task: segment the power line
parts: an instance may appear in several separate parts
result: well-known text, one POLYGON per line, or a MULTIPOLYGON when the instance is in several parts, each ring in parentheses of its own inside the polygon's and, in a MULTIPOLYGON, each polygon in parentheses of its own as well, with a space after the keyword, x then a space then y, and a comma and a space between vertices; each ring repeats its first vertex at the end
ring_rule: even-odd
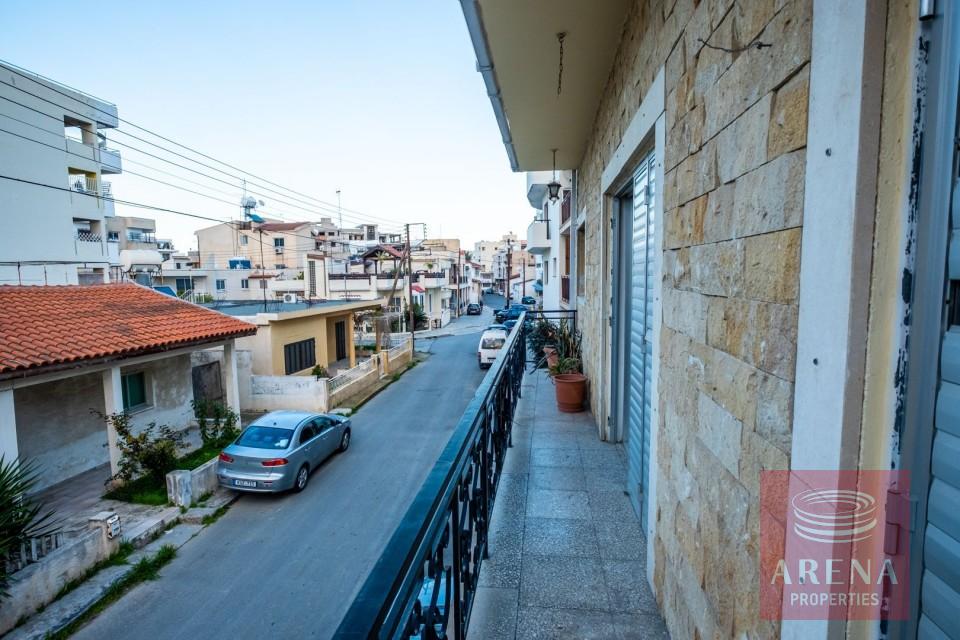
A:
MULTIPOLYGON (((115 140, 112 142, 131 149, 137 152, 152 157, 190 172, 196 173, 207 178, 234 187, 232 183, 185 166, 162 157, 142 150, 136 147, 115 140)), ((0 130, 9 134, 53 149, 88 161, 92 158, 70 151, 57 145, 48 144, 4 129, 0 130)), ((199 193, 178 185, 174 185, 164 181, 128 170, 124 170, 123 173, 147 179, 205 197, 220 200, 206 194, 199 193)), ((227 195, 233 195, 187 179, 152 167, 128 158, 126 161, 135 164, 146 167, 172 177, 189 182, 198 186, 227 195)), ((14 117, 7 114, 0 114, 9 119, 36 129, 48 135, 58 135, 37 125, 14 117)), ((53 116, 16 102, 0 95, 3 99, 56 120, 53 116)), ((292 204, 292 208, 299 210, 302 209, 307 212, 324 218, 323 214, 292 204)), ((399 230, 387 229, 394 235, 399 235, 399 230)), ((232 202, 219 200, 231 206, 237 206, 232 202)), ((282 217, 280 214, 271 212, 270 215, 282 217)), ((356 224, 365 224, 360 221, 356 224)))
MULTIPOLYGON (((310 195, 299 192, 242 169, 180 143, 139 125, 97 107, 84 102, 52 86, 43 85, 48 89, 65 97, 97 111, 144 132, 187 150, 195 154, 208 159, 289 192, 303 197, 330 208, 334 207, 333 203, 327 202, 310 195)), ((183 155, 152 142, 116 128, 118 132, 156 147, 195 163, 234 177, 238 179, 242 178, 183 155)), ((36 83, 35 79, 20 72, 21 67, 0 59, 0 64, 6 65, 9 70, 26 79, 36 83)), ((392 223, 398 223, 397 221, 350 209, 346 210, 371 219, 377 219, 392 223)), ((64 107, 42 97, 38 96, 12 84, 3 82, 5 84, 60 108, 64 107)), ((67 108, 80 116, 84 113, 67 108)), ((260 186, 265 190, 273 191, 267 187, 260 186)))

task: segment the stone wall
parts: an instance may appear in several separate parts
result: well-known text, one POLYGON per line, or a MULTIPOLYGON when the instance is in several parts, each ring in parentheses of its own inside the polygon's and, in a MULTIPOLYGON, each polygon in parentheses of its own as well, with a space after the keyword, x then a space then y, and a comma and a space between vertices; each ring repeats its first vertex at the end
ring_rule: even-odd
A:
POLYGON ((586 372, 592 381, 591 406, 606 406, 609 387, 601 353, 609 349, 603 328, 610 311, 605 276, 611 250, 600 183, 601 174, 658 71, 664 67, 666 140, 662 159, 665 181, 658 197, 663 197, 662 316, 657 472, 657 496, 654 581, 659 603, 673 637, 775 637, 778 625, 758 620, 758 486, 760 469, 789 467, 796 342, 812 0, 638 0, 630 11, 581 168, 579 201, 587 208, 585 271, 587 297, 581 310, 586 372), (772 46, 732 53, 704 47, 702 40, 733 50, 756 39, 772 46))

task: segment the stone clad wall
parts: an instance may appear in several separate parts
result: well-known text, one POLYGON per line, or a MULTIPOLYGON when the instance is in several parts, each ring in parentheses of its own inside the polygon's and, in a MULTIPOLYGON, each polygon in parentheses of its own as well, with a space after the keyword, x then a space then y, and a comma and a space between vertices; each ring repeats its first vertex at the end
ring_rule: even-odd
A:
MULTIPOLYGON (((663 198, 663 324, 660 340, 659 450, 654 471, 658 474, 654 580, 659 604, 674 638, 778 636, 777 625, 759 620, 757 587, 759 470, 789 467, 796 344, 812 0, 637 0, 627 19, 618 51, 581 167, 579 201, 587 208, 585 282, 604 283, 611 249, 600 189, 601 174, 661 66, 665 71, 666 121, 663 198), (743 46, 757 37, 772 47, 729 53, 704 47, 700 39, 728 48, 743 46)), ((610 293, 606 287, 588 285, 586 304, 581 307, 586 372, 592 381, 592 407, 605 406, 609 389, 601 358, 610 293)))

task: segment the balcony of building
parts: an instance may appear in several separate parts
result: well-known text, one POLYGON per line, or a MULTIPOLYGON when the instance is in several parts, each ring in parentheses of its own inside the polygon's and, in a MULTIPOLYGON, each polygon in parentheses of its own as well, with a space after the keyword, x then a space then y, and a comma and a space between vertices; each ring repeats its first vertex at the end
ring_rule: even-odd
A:
POLYGON ((561 413, 557 408, 554 385, 543 369, 531 369, 520 322, 482 384, 401 523, 334 635, 337 640, 358 637, 447 637, 486 640, 530 638, 570 639, 595 638, 669 638, 647 579, 645 532, 623 488, 628 480, 624 446, 600 441, 591 413, 561 413))
POLYGON ((97 158, 99 162, 101 174, 106 175, 122 173, 122 164, 120 151, 109 147, 102 143, 97 146, 97 158))
POLYGON ((549 252, 551 246, 550 241, 549 224, 546 220, 536 219, 527 227, 527 242, 526 249, 530 254, 541 255, 549 252))
POLYGON ((330 290, 332 295, 340 292, 348 292, 371 291, 377 286, 370 281, 376 277, 368 274, 358 273, 333 273, 329 275, 329 282, 330 290))
POLYGON ((421 272, 416 274, 416 282, 426 289, 445 287, 448 283, 448 279, 445 272, 439 271, 441 272, 421 272))

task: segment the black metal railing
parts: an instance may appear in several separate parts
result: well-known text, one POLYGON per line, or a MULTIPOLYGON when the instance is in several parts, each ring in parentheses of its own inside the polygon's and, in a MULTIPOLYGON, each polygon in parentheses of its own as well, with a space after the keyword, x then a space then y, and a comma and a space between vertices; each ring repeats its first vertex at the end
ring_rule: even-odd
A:
POLYGON ((542 321, 548 321, 556 325, 565 320, 569 324, 572 331, 576 332, 577 328, 577 310, 573 309, 558 309, 556 310, 537 310, 528 312, 527 318, 534 323, 542 321))
POLYGON ((457 425, 454 432, 334 635, 337 640, 358 639, 465 639, 482 561, 486 558, 489 524, 507 449, 511 444, 512 425, 526 361, 526 337, 522 315, 457 425))

